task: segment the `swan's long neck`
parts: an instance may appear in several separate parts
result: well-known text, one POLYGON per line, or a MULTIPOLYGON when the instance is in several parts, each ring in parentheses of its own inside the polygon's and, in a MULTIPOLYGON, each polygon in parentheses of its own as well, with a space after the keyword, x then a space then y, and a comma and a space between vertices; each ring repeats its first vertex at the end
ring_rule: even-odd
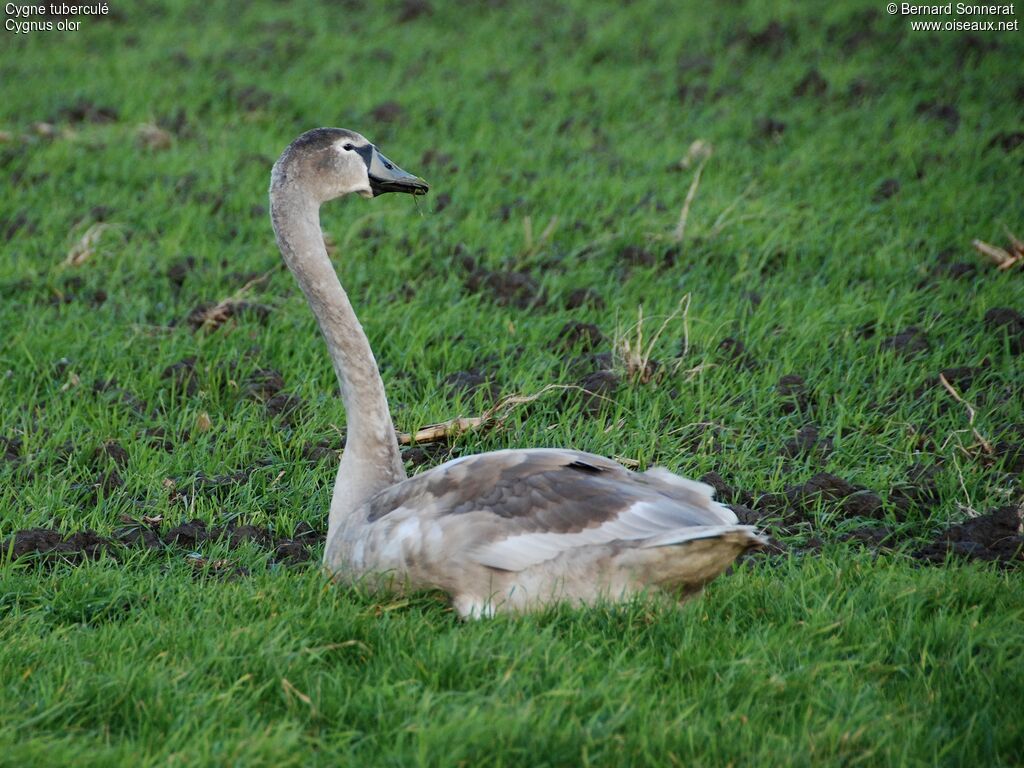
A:
POLYGON ((329 552, 335 531, 348 516, 374 494, 406 477, 400 454, 383 384, 369 343, 327 254, 319 222, 319 203, 297 185, 275 175, 270 192, 272 222, 283 258, 297 280, 317 320, 326 343, 339 384, 347 418, 347 439, 336 482, 330 511, 327 544, 329 552))

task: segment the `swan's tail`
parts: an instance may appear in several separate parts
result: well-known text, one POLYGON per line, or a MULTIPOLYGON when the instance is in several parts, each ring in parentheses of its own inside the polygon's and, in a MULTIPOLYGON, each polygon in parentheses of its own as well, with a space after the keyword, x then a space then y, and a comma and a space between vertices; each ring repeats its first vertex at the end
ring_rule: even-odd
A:
POLYGON ((696 594, 709 582, 726 570, 745 551, 767 545, 769 539, 750 525, 718 525, 679 529, 647 539, 620 553, 618 560, 621 566, 634 570, 644 583, 654 584, 672 591, 682 590, 686 595, 696 594))

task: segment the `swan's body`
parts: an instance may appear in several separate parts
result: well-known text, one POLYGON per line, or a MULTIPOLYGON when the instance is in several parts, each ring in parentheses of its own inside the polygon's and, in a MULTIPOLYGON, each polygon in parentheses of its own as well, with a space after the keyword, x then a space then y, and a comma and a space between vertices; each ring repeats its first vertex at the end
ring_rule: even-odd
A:
POLYGON ((360 135, 340 129, 316 129, 294 141, 274 166, 270 190, 272 219, 281 253, 304 291, 325 338, 340 385, 348 419, 348 433, 331 504, 324 564, 337 579, 350 582, 367 580, 414 588, 440 588, 449 594, 457 611, 464 617, 533 609, 557 601, 583 603, 624 599, 657 587, 691 594, 725 570, 741 552, 764 542, 751 526, 740 525, 733 511, 713 501, 711 488, 659 469, 636 474, 607 459, 571 450, 539 449, 499 451, 457 459, 411 478, 406 477, 380 376, 369 344, 329 260, 319 226, 319 204, 353 192, 368 197, 392 190, 424 195, 428 185, 394 166, 360 135))

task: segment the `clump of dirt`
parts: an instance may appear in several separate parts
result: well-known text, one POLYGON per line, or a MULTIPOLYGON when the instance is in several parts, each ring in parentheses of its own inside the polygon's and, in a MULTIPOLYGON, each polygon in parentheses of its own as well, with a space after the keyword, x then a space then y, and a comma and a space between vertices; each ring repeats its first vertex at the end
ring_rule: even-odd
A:
POLYGON ((907 481, 894 485, 889 491, 888 500, 894 508, 897 519, 901 520, 906 519, 907 513, 915 508, 926 510, 931 508, 937 504, 939 500, 937 481, 940 470, 939 466, 916 463, 907 471, 907 481))
POLYGON ((606 306, 603 298, 593 288, 578 288, 570 292, 566 298, 564 303, 565 309, 570 310, 586 306, 592 307, 596 309, 602 309, 606 306))
POLYGON ((1018 423, 1007 426, 998 439, 993 443, 991 461, 995 464, 1001 466, 1004 471, 1018 474, 1024 472, 1024 424, 1018 423))
POLYGON ((270 417, 279 417, 287 421, 292 416, 303 409, 306 404, 304 400, 298 396, 281 391, 285 388, 285 381, 283 375, 275 369, 268 368, 256 370, 245 379, 241 388, 244 397, 262 403, 270 417))
POLYGON ((267 400, 277 394, 285 388, 285 381, 282 374, 274 369, 269 368, 265 369, 258 369, 248 376, 243 383, 242 388, 243 395, 248 398, 263 401, 267 400))
POLYGON ((777 56, 793 41, 794 35, 791 31, 777 20, 772 20, 764 27, 758 30, 741 33, 740 38, 745 44, 748 50, 754 52, 766 52, 777 56))
POLYGON ((581 377, 577 382, 578 389, 566 390, 565 401, 579 401, 582 412, 589 415, 596 415, 603 407, 609 403, 616 393, 621 382, 620 376, 611 370, 596 370, 581 377))
POLYGON ((828 473, 818 473, 802 485, 793 487, 786 490, 787 499, 794 508, 801 509, 806 515, 818 501, 835 502, 840 504, 844 517, 857 517, 880 518, 882 514, 882 500, 877 494, 861 486, 854 485, 835 475, 828 473))
POLYGON ((85 99, 79 99, 78 101, 60 108, 50 122, 66 121, 73 124, 87 123, 98 124, 107 124, 117 122, 119 115, 118 111, 112 107, 98 104, 85 99))
MULTIPOLYGON (((983 374, 989 370, 990 365, 986 360, 981 366, 957 366, 944 369, 940 372, 940 376, 961 393, 971 388, 976 379, 980 379, 983 374)), ((939 377, 935 377, 935 382, 941 384, 939 377)))
POLYGON ((93 460, 101 462, 105 460, 110 460, 119 468, 124 468, 127 464, 129 460, 129 456, 127 450, 116 441, 112 440, 107 440, 95 450, 93 460))
POLYGON ((385 101, 373 107, 370 111, 370 117, 377 123, 392 123, 399 122, 405 115, 405 111, 403 107, 395 101, 385 101))
MULTIPOLYGON (((966 280, 974 278, 978 273, 978 267, 974 262, 954 261, 953 257, 955 252, 947 249, 937 254, 934 265, 928 270, 931 278, 945 278, 957 280, 966 280)), ((925 280, 917 287, 922 288, 929 284, 930 280, 925 280)))
POLYGON ((397 23, 402 24, 413 21, 422 17, 433 15, 433 6, 426 0, 402 0, 398 10, 397 23))
POLYGON ((443 442, 428 443, 402 448, 402 460, 409 468, 413 469, 425 466, 435 466, 457 456, 457 452, 449 445, 443 442))
POLYGON ((895 178, 886 178, 879 183, 872 196, 872 201, 876 203, 882 202, 895 196, 901 190, 901 184, 899 180, 895 178))
POLYGON ((585 352, 590 352, 607 340, 596 324, 575 321, 570 321, 563 326, 557 335, 556 346, 566 350, 579 349, 585 352))
POLYGON ((794 87, 793 92, 794 96, 799 97, 805 97, 810 96, 819 97, 826 94, 829 86, 827 81, 817 68, 811 68, 805 75, 794 87))
POLYGON ((731 488, 718 473, 708 473, 700 479, 715 488, 717 498, 730 506, 745 524, 760 524, 767 519, 778 519, 781 524, 780 531, 784 533, 794 533, 800 525, 812 522, 815 509, 822 504, 835 508, 842 519, 856 518, 860 517, 878 519, 882 517, 882 499, 875 493, 861 486, 855 485, 833 474, 823 472, 814 475, 804 483, 787 487, 783 493, 764 493, 747 491, 731 488))
POLYGON ((786 374, 779 379, 776 385, 776 390, 782 401, 779 409, 785 414, 797 412, 804 413, 808 411, 810 402, 809 395, 804 379, 796 374, 786 374))
POLYGON ((731 365, 751 371, 757 370, 761 365, 748 350, 742 341, 734 337, 727 337, 718 344, 716 351, 718 359, 723 362, 731 365))
POLYGON ((495 402, 500 394, 500 387, 490 374, 482 367, 455 372, 446 376, 441 384, 451 399, 459 396, 470 397, 481 390, 485 395, 485 399, 495 402))
POLYGON ((800 429, 794 437, 786 441, 781 452, 783 456, 794 458, 805 456, 813 456, 822 462, 833 452, 833 440, 831 436, 821 438, 817 426, 813 424, 807 424, 800 429))
POLYGON ((890 350, 905 357, 911 357, 926 351, 930 348, 926 335, 922 330, 915 326, 911 326, 896 334, 883 340, 880 345, 881 349, 890 350))
POLYGON ((951 525, 940 533, 936 539, 915 553, 916 558, 932 562, 944 562, 948 556, 976 560, 995 561, 1007 564, 1024 562, 1024 528, 1021 523, 1024 516, 1024 506, 1004 506, 985 514, 958 524, 951 525))
POLYGON ((654 254, 642 247, 637 245, 630 244, 621 249, 618 254, 618 259, 619 263, 637 267, 651 267, 655 265, 656 261, 654 254))
POLYGON ((1009 347, 1011 354, 1018 355, 1024 352, 1024 316, 1012 308, 998 307, 987 310, 984 316, 984 326, 992 332, 1005 332, 1009 340, 1009 347))
POLYGON ((239 574, 245 569, 233 568, 228 561, 208 561, 193 550, 211 542, 226 541, 232 551, 247 543, 272 552, 274 562, 291 564, 305 562, 311 558, 309 548, 323 542, 325 536, 303 521, 298 524, 292 538, 274 538, 267 529, 251 525, 208 526, 204 521, 193 519, 174 526, 161 535, 158 529, 159 519, 143 519, 117 530, 113 539, 98 535, 95 531, 87 530, 66 536, 55 529, 36 528, 19 531, 1 545, 0 558, 6 558, 9 551, 14 559, 35 554, 41 563, 66 562, 76 563, 86 559, 95 559, 104 553, 116 559, 121 548, 138 547, 149 549, 168 549, 175 548, 189 550, 193 566, 211 566, 211 571, 239 574))
POLYGON ((197 358, 193 356, 189 356, 166 367, 161 375, 161 379, 170 380, 174 389, 189 396, 195 395, 199 388, 195 370, 197 358))
POLYGON ((187 317, 186 322, 193 331, 197 331, 201 329, 214 330, 220 327, 233 318, 243 316, 253 316, 261 323, 265 323, 272 310, 270 306, 253 302, 238 300, 226 300, 216 303, 202 303, 193 308, 187 317))
POLYGON ((304 400, 299 396, 288 393, 278 393, 266 401, 265 406, 267 413, 273 417, 279 417, 286 421, 304 409, 306 404, 304 400))
POLYGON ((308 443, 303 447, 302 454, 302 458, 307 461, 318 463, 325 460, 336 461, 339 459, 341 449, 344 447, 344 440, 342 440, 342 445, 337 447, 330 441, 325 439, 315 443, 308 443))
POLYGON ((190 272, 194 269, 196 262, 194 256, 189 256, 177 261, 169 267, 166 273, 167 278, 174 288, 177 290, 182 288, 186 279, 190 272))
POLYGON ((110 551, 111 541, 88 530, 65 536, 54 529, 34 528, 17 532, 9 539, 4 542, 0 551, 0 557, 5 557, 9 551, 14 559, 35 553, 47 556, 47 560, 63 560, 68 562, 77 563, 85 559, 97 559, 102 553, 110 551))
POLYGON ((425 151, 421 157, 420 165, 424 167, 429 168, 449 174, 458 172, 459 168, 454 156, 436 148, 432 148, 425 151))
POLYGON ((0 436, 0 460, 7 462, 16 462, 20 461, 23 442, 20 438, 0 436))
POLYGON ((109 379, 96 379, 92 386, 92 391, 99 395, 105 395, 108 402, 116 402, 125 406, 139 416, 148 416, 148 403, 131 392, 118 386, 116 378, 109 379))
POLYGON ((997 147, 1001 148, 1003 152, 1008 153, 1013 151, 1024 143, 1024 132, 1020 131, 1012 132, 1001 132, 994 135, 987 144, 987 148, 993 148, 997 147))
POLYGON ((951 135, 957 131, 960 123, 960 116, 959 112, 955 106, 951 104, 931 101, 921 101, 915 107, 915 113, 919 116, 939 122, 943 124, 947 133, 951 135))
POLYGON ((464 283, 466 290, 472 293, 478 293, 499 306, 511 306, 521 309, 526 309, 545 304, 546 300, 539 284, 530 273, 522 271, 492 271, 474 264, 464 283))
POLYGON ((771 116, 759 118, 755 123, 755 135, 761 139, 772 140, 780 138, 785 132, 788 126, 785 122, 776 119, 771 116))

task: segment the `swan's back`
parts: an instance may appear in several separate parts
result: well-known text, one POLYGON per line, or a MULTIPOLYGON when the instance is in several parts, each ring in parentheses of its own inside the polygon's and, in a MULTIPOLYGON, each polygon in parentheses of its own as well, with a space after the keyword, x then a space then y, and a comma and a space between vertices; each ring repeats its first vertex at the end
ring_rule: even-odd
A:
POLYGON ((764 542, 750 527, 739 525, 735 513, 713 500, 712 488, 659 469, 637 474, 610 460, 592 454, 560 449, 503 450, 457 459, 383 490, 364 504, 328 545, 333 556, 327 564, 340 578, 353 579, 368 573, 389 572, 415 586, 440 586, 453 594, 459 612, 475 615, 496 608, 526 608, 540 600, 560 599, 587 601, 604 594, 612 600, 652 586, 698 588, 718 574, 744 549, 764 542))

